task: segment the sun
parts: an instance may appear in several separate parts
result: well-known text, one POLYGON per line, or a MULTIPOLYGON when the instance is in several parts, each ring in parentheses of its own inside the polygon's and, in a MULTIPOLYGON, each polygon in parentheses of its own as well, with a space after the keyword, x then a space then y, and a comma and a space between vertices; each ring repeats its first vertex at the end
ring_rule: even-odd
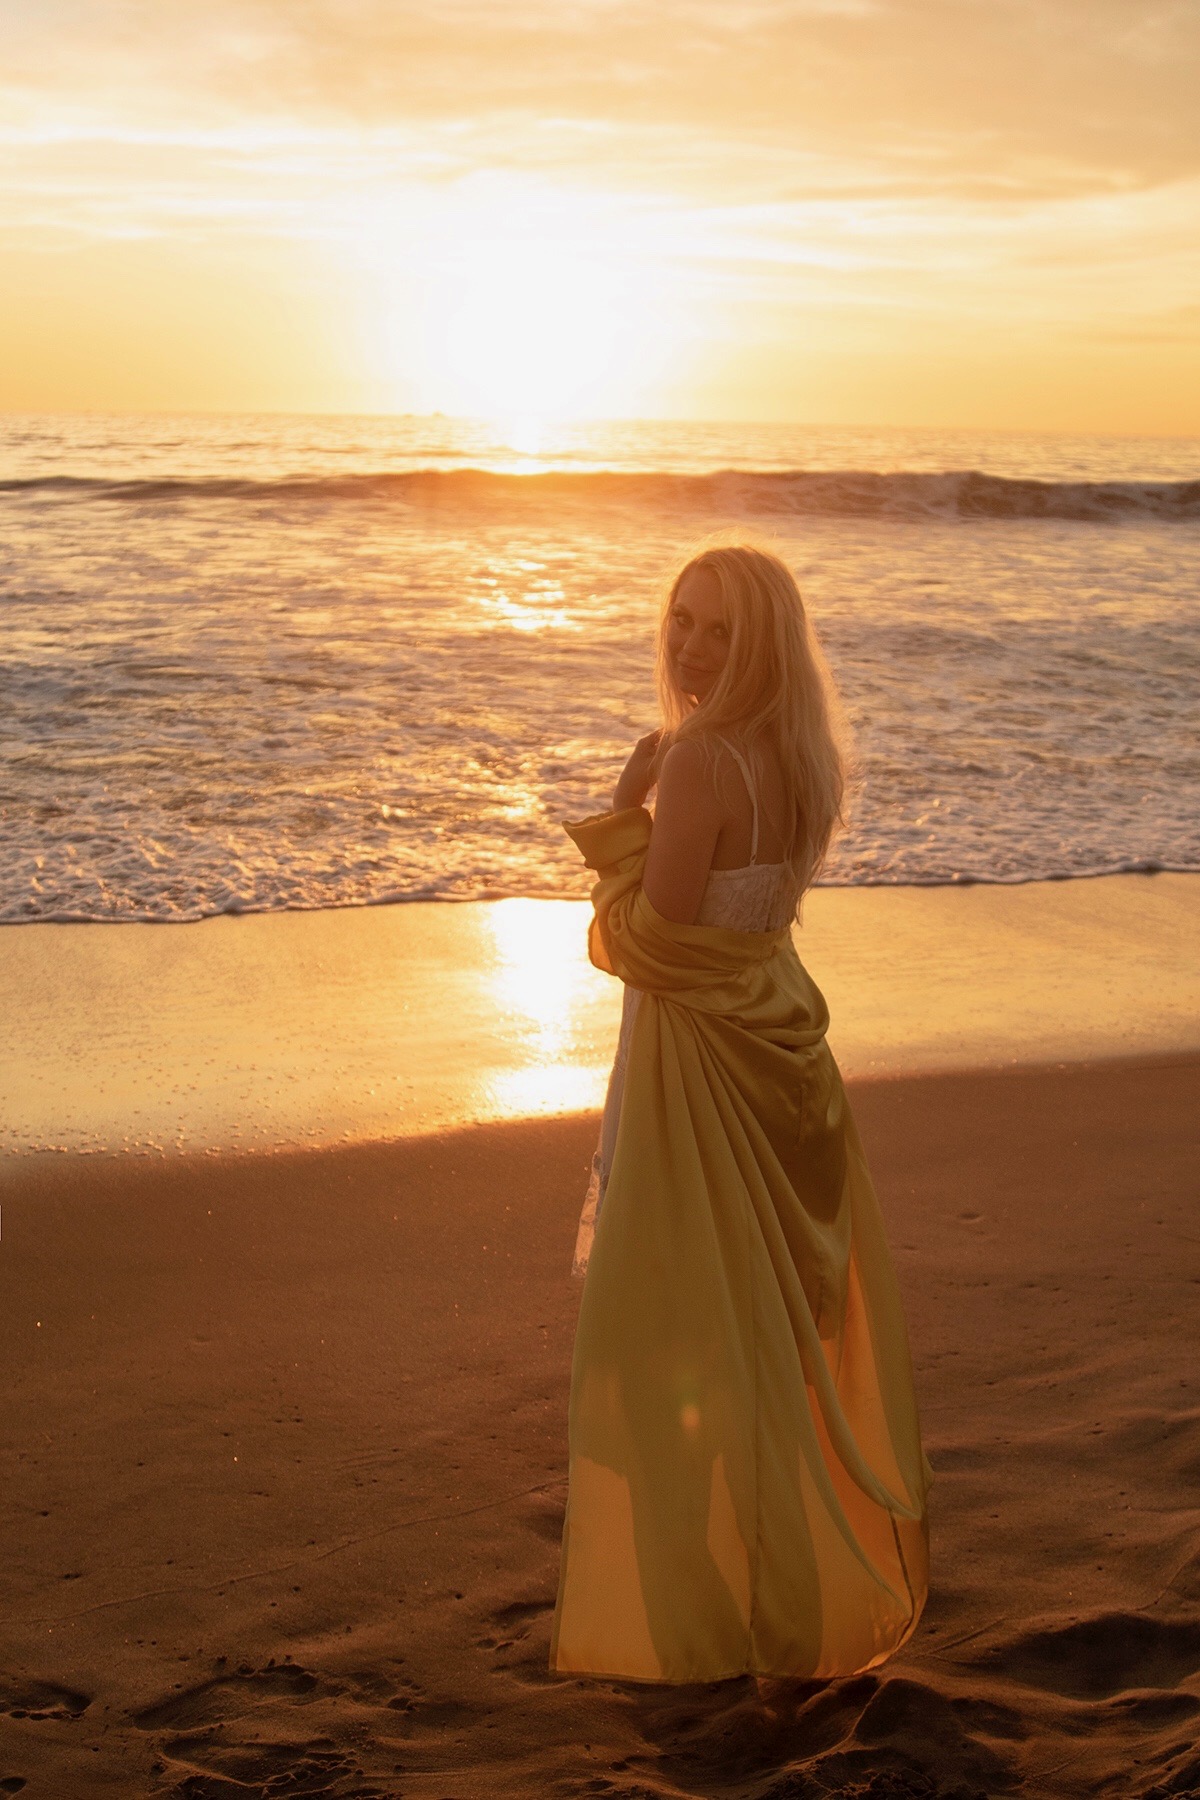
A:
POLYGON ((494 181, 467 187, 444 201, 433 238, 399 234, 391 277, 382 287, 393 318, 385 374, 422 408, 479 417, 545 421, 639 414, 672 372, 681 335, 678 299, 644 219, 604 198, 543 185, 494 181))
POLYGON ((446 375, 469 410, 486 414, 556 419, 576 415, 607 381, 620 382, 623 327, 630 296, 618 272, 576 252, 561 253, 549 244, 494 239, 473 245, 460 289, 448 307, 442 347, 446 375))

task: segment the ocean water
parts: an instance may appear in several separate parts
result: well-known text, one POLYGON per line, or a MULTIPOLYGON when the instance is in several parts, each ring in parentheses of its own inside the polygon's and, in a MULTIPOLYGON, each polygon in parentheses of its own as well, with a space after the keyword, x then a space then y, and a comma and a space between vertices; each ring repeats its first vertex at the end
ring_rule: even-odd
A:
POLYGON ((742 525, 770 538, 795 569, 842 694, 860 773, 852 820, 823 877, 829 884, 1029 881, 1134 869, 1200 869, 1200 442, 650 423, 545 428, 435 419, 7 417, 0 424, 0 920, 191 920, 216 913, 522 894, 583 896, 589 884, 560 822, 604 807, 631 742, 655 722, 651 651, 662 586, 678 561, 712 529, 742 525))

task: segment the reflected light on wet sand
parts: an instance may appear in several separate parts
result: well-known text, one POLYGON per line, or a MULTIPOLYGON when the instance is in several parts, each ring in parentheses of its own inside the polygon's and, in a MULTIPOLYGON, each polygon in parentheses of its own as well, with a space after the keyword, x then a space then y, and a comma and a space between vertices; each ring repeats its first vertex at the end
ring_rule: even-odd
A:
MULTIPOLYGON (((26 925, 5 927, 0 965, 0 1160, 40 1150, 168 1152, 326 1144, 417 1135, 483 1121, 600 1108, 618 1029, 621 985, 587 962, 587 902, 512 898, 462 906, 433 903, 220 917, 189 925, 26 925)), ((799 948, 832 1009, 831 1044, 848 1078, 1190 1052, 1200 1043, 1200 877, 1160 875, 1004 887, 818 889, 808 897, 799 948)))
POLYGON ((585 936, 575 909, 522 898, 499 900, 488 907, 488 924, 496 952, 489 983, 492 996, 514 1032, 520 1066, 494 1075, 488 1084, 495 1109, 505 1115, 541 1114, 592 1108, 602 1104, 608 1068, 580 1063, 580 1040, 589 1035, 587 1014, 593 1002, 595 977, 588 962, 585 936))

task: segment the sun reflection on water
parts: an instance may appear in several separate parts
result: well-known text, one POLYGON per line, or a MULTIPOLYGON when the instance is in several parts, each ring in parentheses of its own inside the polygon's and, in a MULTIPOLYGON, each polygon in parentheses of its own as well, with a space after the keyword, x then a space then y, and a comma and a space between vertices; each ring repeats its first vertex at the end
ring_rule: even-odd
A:
MULTIPOLYGON (((553 437, 549 421, 540 415, 520 415, 497 422, 497 434, 501 441, 519 456, 527 459, 540 458, 550 445, 553 437)), ((539 467, 549 466, 540 462, 539 467)))
POLYGON ((580 621, 573 616, 566 603, 566 595, 561 582, 543 574, 543 564, 517 560, 511 564, 507 585, 502 585, 500 577, 491 575, 482 579, 479 605, 499 622, 519 631, 533 632, 547 630, 580 630, 580 621))

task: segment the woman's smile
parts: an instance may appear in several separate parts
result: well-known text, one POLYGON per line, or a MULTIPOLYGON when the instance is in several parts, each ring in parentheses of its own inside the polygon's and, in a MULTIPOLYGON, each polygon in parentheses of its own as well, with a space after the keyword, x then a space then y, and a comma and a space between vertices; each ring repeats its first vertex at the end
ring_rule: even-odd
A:
POLYGON ((703 700, 712 689, 725 666, 729 652, 729 632, 719 582, 710 570, 698 570, 687 575, 681 583, 667 623, 667 647, 672 668, 681 688, 698 700, 703 700))

